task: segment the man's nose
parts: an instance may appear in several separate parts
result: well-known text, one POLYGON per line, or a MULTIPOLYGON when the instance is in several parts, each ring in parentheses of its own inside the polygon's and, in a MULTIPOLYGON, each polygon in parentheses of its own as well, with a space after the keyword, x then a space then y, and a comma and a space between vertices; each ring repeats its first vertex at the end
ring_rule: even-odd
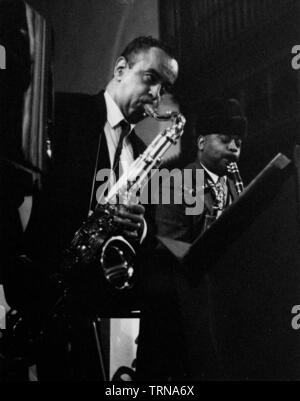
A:
POLYGON ((157 84, 152 86, 150 91, 153 99, 156 103, 159 103, 161 99, 161 90, 162 86, 161 84, 157 84))
POLYGON ((230 142, 228 147, 230 151, 234 152, 238 152, 239 150, 239 148, 236 143, 235 139, 232 139, 230 142))

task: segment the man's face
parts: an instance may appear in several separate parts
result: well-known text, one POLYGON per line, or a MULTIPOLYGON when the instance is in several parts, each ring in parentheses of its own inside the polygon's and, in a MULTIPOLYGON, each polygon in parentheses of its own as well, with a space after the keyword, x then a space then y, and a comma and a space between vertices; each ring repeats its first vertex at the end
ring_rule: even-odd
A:
POLYGON ((227 164, 231 162, 236 162, 239 160, 241 148, 242 141, 238 136, 234 135, 214 134, 205 136, 201 136, 198 141, 198 146, 200 153, 200 161, 211 171, 220 176, 226 175, 227 170, 227 164))
POLYGON ((150 104, 157 108, 161 95, 165 92, 168 87, 173 85, 178 75, 178 65, 176 61, 170 57, 161 49, 154 47, 148 50, 138 53, 135 58, 134 63, 130 66, 126 60, 122 56, 117 62, 115 70, 115 79, 117 79, 118 85, 117 93, 115 99, 123 114, 130 123, 135 123, 143 119, 144 107, 145 104, 150 104))

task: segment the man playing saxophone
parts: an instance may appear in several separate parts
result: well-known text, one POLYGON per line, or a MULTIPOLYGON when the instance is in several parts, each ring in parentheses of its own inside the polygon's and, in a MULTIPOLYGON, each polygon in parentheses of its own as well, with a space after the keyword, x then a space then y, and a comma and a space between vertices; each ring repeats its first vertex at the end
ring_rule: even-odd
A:
MULTIPOLYGON (((58 263, 63 249, 67 248, 75 233, 100 200, 98 190, 102 183, 97 180, 99 171, 110 168, 113 172, 111 179, 116 181, 145 149, 145 145, 134 132, 134 125, 146 117, 145 107, 149 106, 155 110, 158 105, 164 92, 174 84, 178 73, 178 65, 167 46, 152 37, 139 37, 132 41, 116 60, 112 77, 105 90, 95 95, 57 93, 55 105, 55 127, 52 142, 52 156, 50 173, 44 186, 39 214, 35 216, 29 229, 29 240, 38 237, 40 241, 38 250, 32 240, 32 254, 39 257, 44 263, 46 254, 54 261, 51 265, 58 263)), ((147 232, 144 216, 145 209, 140 203, 118 208, 114 219, 123 229, 123 234, 131 240, 141 241, 147 232)))
MULTIPOLYGON (((111 169, 114 173, 111 178, 116 180, 145 149, 145 145, 134 132, 134 125, 146 117, 145 107, 156 109, 160 102, 162 96, 174 83, 178 74, 178 64, 168 47, 152 37, 140 37, 133 40, 117 58, 111 79, 104 90, 95 95, 58 93, 56 97, 55 106, 55 125, 52 140, 52 151, 51 166, 37 206, 33 211, 27 232, 25 252, 35 263, 31 270, 18 269, 16 276, 27 293, 21 296, 21 287, 17 289, 16 299, 11 298, 10 303, 26 315, 50 317, 53 305, 57 300, 53 295, 49 278, 61 270, 62 252, 69 247, 74 234, 95 208, 100 199, 96 195, 101 182, 97 181, 98 172, 104 169, 111 169)), ((77 358, 79 362, 73 365, 72 379, 99 379, 99 362, 93 348, 95 343, 87 329, 90 321, 96 316, 119 316, 131 306, 130 294, 125 300, 121 297, 112 300, 108 291, 101 284, 101 272, 93 267, 79 269, 81 274, 74 278, 78 271, 68 277, 72 283, 71 295, 67 301, 72 314, 72 322, 79 330, 73 330, 78 352, 77 358), (84 364, 90 356, 88 367, 84 364)), ((144 218, 145 208, 138 204, 127 204, 125 209, 122 205, 117 205, 114 220, 122 229, 122 235, 130 241, 142 242, 147 232, 147 225, 144 218)), ((63 361, 59 363, 64 355, 65 340, 57 337, 52 346, 40 351, 40 380, 70 379, 70 372, 63 361)), ((50 342, 56 337, 54 325, 51 329, 50 342)))

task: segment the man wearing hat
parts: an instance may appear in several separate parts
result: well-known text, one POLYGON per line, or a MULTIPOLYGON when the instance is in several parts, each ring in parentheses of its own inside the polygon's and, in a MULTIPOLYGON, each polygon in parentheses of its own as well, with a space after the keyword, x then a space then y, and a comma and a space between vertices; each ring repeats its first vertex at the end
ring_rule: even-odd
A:
MULTIPOLYGON (((232 162, 238 162, 240 156, 242 141, 246 134, 247 122, 239 103, 236 99, 222 99, 218 98, 207 102, 200 111, 196 124, 197 136, 197 156, 195 160, 184 168, 192 171, 192 185, 190 189, 184 186, 184 190, 191 190, 195 196, 203 193, 197 185, 195 177, 198 169, 204 170, 204 204, 201 214, 187 215, 186 210, 186 204, 159 204, 156 210, 156 219, 158 235, 190 243, 208 228, 213 221, 220 216, 224 209, 232 203, 238 196, 235 183, 232 176, 228 172, 227 165, 232 162)), ((171 188, 171 200, 175 198, 172 192, 183 188, 171 188)))
MULTIPOLYGON (((203 380, 217 377, 217 360, 209 330, 209 321, 206 315, 207 291, 205 279, 201 285, 194 288, 182 268, 177 266, 175 261, 165 249, 158 245, 153 252, 143 273, 144 281, 147 285, 144 290, 145 303, 142 312, 137 359, 137 379, 142 380, 203 380)), ((239 161, 242 140, 246 133, 247 121, 242 112, 239 102, 234 99, 215 99, 205 104, 198 116, 197 125, 197 158, 184 168, 192 171, 191 187, 187 188, 186 182, 178 186, 179 182, 167 180, 167 185, 161 189, 170 190, 170 204, 157 204, 156 211, 157 235, 190 243, 206 230, 210 225, 238 196, 235 184, 227 171, 227 163, 239 161), (191 215, 186 214, 187 207, 185 203, 178 204, 174 203, 175 191, 192 191, 194 197, 199 196, 204 204, 199 214, 191 215), (202 188, 197 188, 196 172, 202 169, 204 179, 200 184, 202 188)))

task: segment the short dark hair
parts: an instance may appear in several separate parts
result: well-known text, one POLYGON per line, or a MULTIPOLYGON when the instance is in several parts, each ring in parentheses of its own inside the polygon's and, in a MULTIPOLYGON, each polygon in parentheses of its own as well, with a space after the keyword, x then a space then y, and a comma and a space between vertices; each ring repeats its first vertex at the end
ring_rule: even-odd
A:
POLYGON ((136 55, 143 51, 146 51, 153 47, 159 48, 169 55, 168 56, 176 60, 176 58, 173 51, 170 46, 163 42, 150 36, 141 36, 136 38, 129 43, 121 54, 121 57, 125 57, 131 67, 134 63, 134 60, 136 55))

